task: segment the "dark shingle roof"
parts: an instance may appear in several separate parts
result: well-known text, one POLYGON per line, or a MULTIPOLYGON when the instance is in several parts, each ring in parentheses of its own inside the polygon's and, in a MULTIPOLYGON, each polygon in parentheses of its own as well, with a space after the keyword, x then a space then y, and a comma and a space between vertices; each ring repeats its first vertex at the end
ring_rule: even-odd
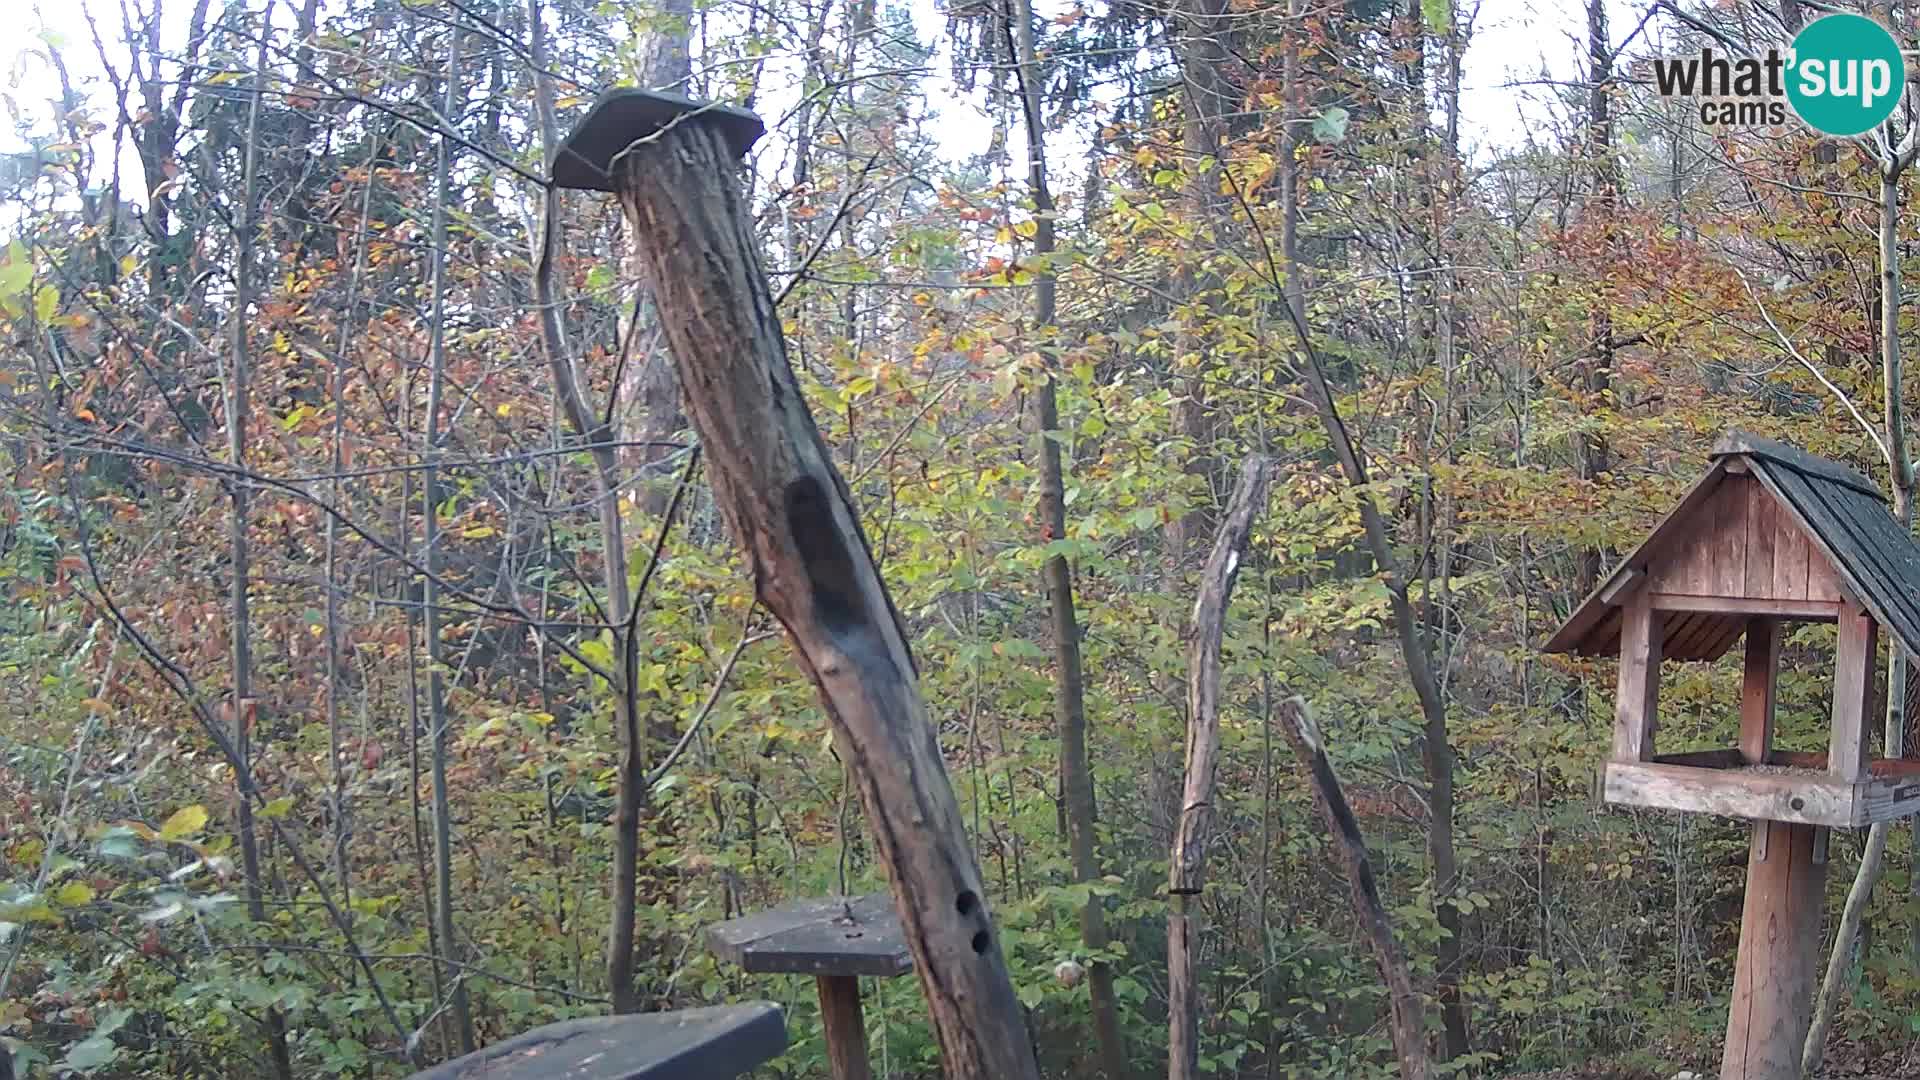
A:
POLYGON ((1878 488, 1849 468, 1778 442, 1734 432, 1727 435, 1715 449, 1715 458, 1743 455, 1752 463, 1756 477, 1781 501, 1790 506, 1856 598, 1912 656, 1920 655, 1920 543, 1892 516, 1878 488))
MULTIPOLYGON (((1635 550, 1623 559, 1548 641, 1544 651, 1605 655, 1617 654, 1620 621, 1617 604, 1626 576, 1646 569, 1648 553, 1658 551, 1661 538, 1683 527, 1727 472, 1729 462, 1740 460, 1833 568, 1844 587, 1911 656, 1920 657, 1920 543, 1889 513, 1885 499, 1871 482, 1849 467, 1776 441, 1733 431, 1725 434, 1712 452, 1713 466, 1635 550)), ((1668 620, 1666 656, 1676 659, 1712 659, 1724 653, 1744 629, 1745 617, 1735 614, 1713 615, 1702 612, 1668 620)))

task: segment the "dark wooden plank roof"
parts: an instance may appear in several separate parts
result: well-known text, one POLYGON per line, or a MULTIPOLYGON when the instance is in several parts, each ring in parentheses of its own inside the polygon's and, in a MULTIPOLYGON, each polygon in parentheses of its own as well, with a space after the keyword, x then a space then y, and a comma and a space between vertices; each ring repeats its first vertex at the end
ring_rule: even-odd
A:
POLYGON ((810 899, 708 927, 708 948, 717 958, 736 964, 747 972, 890 977, 912 971, 913 962, 891 899, 886 893, 876 893, 852 898, 832 897, 810 899))
MULTIPOLYGON (((1733 431, 1724 436, 1712 451, 1712 466, 1637 548, 1615 567, 1546 643, 1544 651, 1600 655, 1617 655, 1619 634, 1618 595, 1629 574, 1646 572, 1650 559, 1658 558, 1662 542, 1680 533, 1729 474, 1728 464, 1739 460, 1786 513, 1851 594, 1911 656, 1920 656, 1920 544, 1893 518, 1879 489, 1854 469, 1776 441, 1733 431)), ((1741 614, 1671 613, 1666 620, 1662 654, 1671 659, 1713 659, 1737 642, 1747 620, 1741 614)))
POLYGON ((545 1025, 415 1075, 410 1080, 688 1080, 728 1080, 745 1074, 784 1052, 787 1040, 781 1008, 768 1002, 632 1015, 589 1018, 545 1025))

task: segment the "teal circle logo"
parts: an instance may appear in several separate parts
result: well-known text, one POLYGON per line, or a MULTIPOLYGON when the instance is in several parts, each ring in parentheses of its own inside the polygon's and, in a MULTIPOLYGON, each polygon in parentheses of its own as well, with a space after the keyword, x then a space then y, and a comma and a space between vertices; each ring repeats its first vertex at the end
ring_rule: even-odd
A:
POLYGON ((1796 114, 1814 130, 1840 138, 1865 134, 1886 121, 1897 104, 1906 82, 1905 65, 1898 43, 1888 30, 1874 20, 1855 14, 1831 14, 1807 24, 1794 39, 1788 62, 1787 97, 1796 114))

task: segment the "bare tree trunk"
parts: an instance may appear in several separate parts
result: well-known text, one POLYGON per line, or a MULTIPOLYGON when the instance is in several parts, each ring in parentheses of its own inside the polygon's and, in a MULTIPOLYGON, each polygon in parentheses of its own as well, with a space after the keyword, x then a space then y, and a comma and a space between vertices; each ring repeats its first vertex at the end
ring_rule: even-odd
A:
MULTIPOLYGON (((1297 201, 1284 207, 1282 258, 1286 312, 1294 328, 1300 369, 1340 470, 1354 495, 1366 545, 1386 588, 1402 658, 1422 712, 1421 754, 1428 783, 1428 851, 1433 873, 1436 917, 1446 936, 1436 946, 1437 985, 1447 1037, 1448 1058, 1465 1052, 1468 1042, 1465 1007, 1459 995, 1460 922, 1457 909, 1446 901, 1457 886, 1459 867, 1453 840, 1453 753, 1450 745, 1445 702, 1435 670, 1432 648, 1408 593, 1408 576, 1394 553, 1385 520, 1369 490, 1372 477, 1340 414, 1305 315, 1296 255, 1287 243, 1296 233, 1297 201)), ((1297 179, 1287 189, 1297 193, 1297 179)))
MULTIPOLYGON (((667 444, 686 426, 671 362, 654 346, 638 363, 631 387, 615 387, 622 398, 631 401, 638 418, 636 439, 639 443, 630 456, 642 475, 634 491, 640 509, 649 516, 662 517, 673 493, 661 463, 673 452, 667 444)), ((670 26, 647 35, 641 47, 640 80, 643 86, 683 94, 691 93, 692 70, 689 44, 693 13, 692 0, 663 0, 661 15, 673 21, 670 26)), ((652 298, 642 289, 636 297, 632 319, 637 325, 628 327, 624 336, 628 341, 639 341, 642 329, 650 331, 654 322, 652 298)), ((535 79, 546 84, 544 72, 535 72, 535 79)), ((636 363, 630 355, 625 362, 636 363)))
MULTIPOLYGON (((634 984, 640 820, 648 793, 645 763, 646 736, 637 699, 637 656, 619 494, 618 463, 611 426, 598 423, 582 392, 567 345, 551 280, 552 263, 557 244, 557 192, 550 188, 545 195, 544 223, 535 256, 535 297, 557 399, 575 437, 586 442, 595 465, 606 610, 618 670, 610 674, 621 744, 614 823, 614 866, 606 962, 614 1013, 638 1012, 641 1004, 634 984)), ((528 0, 531 63, 534 69, 536 118, 548 161, 553 160, 557 137, 551 84, 545 73, 545 38, 538 0, 528 0)))
MULTIPOLYGON (((327 721, 330 758, 331 812, 334 827, 332 861, 341 890, 341 911, 351 922, 351 861, 349 851, 352 828, 339 700, 342 690, 342 632, 340 620, 339 549, 339 519, 330 515, 327 520, 325 540, 325 569, 327 584, 325 627, 327 642, 326 674, 328 691, 327 721)), ((346 362, 358 298, 366 267, 372 198, 376 183, 375 150, 369 149, 366 184, 360 204, 354 264, 341 317, 341 328, 329 382, 329 402, 333 413, 330 436, 330 498, 335 506, 344 508, 344 490, 341 475, 345 468, 346 362)))
MULTIPOLYGON (((1441 1007, 1442 1030, 1441 1061, 1451 1061, 1470 1052, 1467 1009, 1460 990, 1464 930, 1459 909, 1449 901, 1460 883, 1454 831, 1454 758, 1449 742, 1445 709, 1445 607, 1428 600, 1426 622, 1437 628, 1440 640, 1437 646, 1416 624, 1411 628, 1432 690, 1432 709, 1422 696, 1424 714, 1420 750, 1427 786, 1427 850, 1432 873, 1435 917, 1445 935, 1436 942, 1436 987, 1441 1007)), ((1409 88, 1415 103, 1415 144, 1422 163, 1429 161, 1429 119, 1426 86, 1426 36, 1429 29, 1422 0, 1408 0, 1415 59, 1409 88)), ((1435 281, 1432 274, 1424 276, 1421 287, 1429 299, 1425 313, 1443 319, 1450 316, 1432 304, 1435 281)), ((1430 202, 1433 198, 1430 169, 1420 197, 1430 202)), ((1451 24, 1453 4, 1442 4, 1451 24)), ((1437 232, 1431 241, 1436 250, 1440 241, 1437 232)), ((1371 497, 1362 496, 1362 503, 1371 504, 1371 497)), ((1447 567, 1439 568, 1444 583, 1447 567)), ((1450 370, 1451 356, 1442 359, 1450 370)), ((1409 604, 1409 618, 1417 618, 1409 604)))
MULTIPOLYGON (((1102 875, 1096 848, 1095 798, 1088 753, 1083 664, 1070 565, 1064 555, 1054 554, 1043 567, 1054 641, 1054 714, 1061 745, 1061 776, 1070 852, 1076 883, 1098 882, 1102 875)), ((1010 18, 1028 147, 1028 174, 1035 215, 1034 254, 1039 266, 1035 281, 1034 327, 1045 348, 1050 348, 1056 310, 1056 277, 1050 266, 1056 244, 1055 206, 1049 184, 1031 0, 1012 0, 1010 18)), ((1049 539, 1065 538, 1064 470, 1061 445, 1052 435, 1059 428, 1055 379, 1049 371, 1037 394, 1034 439, 1040 450, 1042 517, 1049 539)), ((1122 1080, 1129 1074, 1110 965, 1096 958, 1088 968, 1088 989, 1101 1066, 1109 1080, 1122 1080)), ((1103 899, 1090 894, 1081 910, 1082 943, 1090 953, 1103 954, 1109 942, 1103 899)))
MULTIPOLYGON (((477 1043, 463 974, 457 965, 461 954, 455 929, 452 890, 452 826, 447 774, 449 717, 446 710, 444 681, 445 659, 439 619, 439 545, 438 508, 441 494, 436 464, 441 454, 440 412, 445 376, 444 318, 446 286, 447 205, 451 198, 452 138, 444 132, 439 139, 431 238, 432 323, 430 329, 429 385, 424 420, 424 459, 422 498, 424 570, 422 623, 427 655, 427 691, 434 842, 435 920, 461 1053, 472 1053, 477 1043)), ((460 50, 460 26, 450 21, 442 112, 443 117, 455 117, 460 50)))
POLYGON ((1265 507, 1273 462, 1258 454, 1246 460, 1202 573, 1188 634, 1188 716, 1183 793, 1170 859, 1168 943, 1169 1043, 1168 1080, 1198 1080, 1200 990, 1196 982, 1199 922, 1197 899, 1203 892, 1206 849, 1213 818, 1214 783, 1219 750, 1219 717, 1222 643, 1226 616, 1237 573, 1245 558, 1255 520, 1265 507))
POLYGON ((1379 896, 1362 836, 1325 751, 1323 740, 1304 700, 1296 696, 1281 704, 1282 729, 1297 757, 1308 770, 1315 802, 1348 881, 1354 914, 1366 934, 1389 993, 1391 1033, 1403 1080, 1426 1080, 1429 1074, 1421 1000, 1413 987, 1407 965, 1392 932, 1391 922, 1379 896))
POLYGON ((801 666, 819 689, 840 753, 859 789, 880 862, 884 864, 948 1074, 954 1080, 1038 1080, 1026 1026, 997 940, 979 871, 918 684, 906 633, 878 572, 846 486, 815 426, 791 367, 753 237, 752 220, 737 185, 735 155, 718 127, 698 119, 674 125, 625 151, 614 179, 656 297, 690 417, 699 434, 717 503, 753 571, 758 598, 785 626, 801 666))
MULTIPOLYGON (((1220 38, 1228 32, 1226 0, 1183 0, 1169 24, 1180 37, 1174 45, 1184 87, 1183 149, 1187 176, 1183 197, 1191 225, 1199 230, 1217 229, 1229 219, 1222 211, 1218 191, 1226 115, 1231 107, 1225 69, 1229 57, 1220 38)), ((1182 468, 1186 474, 1211 484, 1217 463, 1213 453, 1214 419, 1207 401, 1205 336, 1195 332, 1177 334, 1171 373, 1176 387, 1171 416, 1175 433, 1194 444, 1182 468)), ((1171 519, 1164 531, 1175 574, 1211 528, 1211 509, 1201 504, 1171 519)), ((1180 299, 1195 297, 1207 286, 1205 275, 1191 267, 1182 269, 1180 299)))
MULTIPOLYGON (((1610 272, 1615 246, 1615 213, 1619 187, 1619 166, 1614 151, 1611 112, 1612 49, 1604 0, 1588 0, 1588 146, 1593 174, 1593 212, 1599 219, 1603 234, 1603 271, 1610 272)), ((1592 357, 1585 364, 1585 391, 1597 402, 1610 392, 1615 350, 1610 299, 1604 294, 1609 285, 1603 275, 1600 285, 1603 294, 1595 300, 1590 322, 1592 357)), ((1587 433, 1579 437, 1581 479, 1595 485, 1610 468, 1610 449, 1604 433, 1587 433)), ((1582 598, 1597 586, 1605 557, 1604 549, 1597 546, 1580 551, 1576 591, 1582 598)))
MULTIPOLYGON (((241 849, 248 916, 256 925, 268 924, 263 896, 260 858, 251 798, 251 733, 257 710, 252 683, 252 650, 249 596, 250 561, 248 487, 245 481, 250 362, 247 328, 254 299, 252 269, 258 188, 258 138, 271 29, 271 3, 264 10, 248 111, 241 197, 235 224, 233 263, 234 296, 228 318, 231 363, 227 404, 228 454, 236 475, 232 479, 229 530, 231 571, 230 596, 232 687, 231 716, 236 757, 236 828, 241 849)), ((275 1075, 282 1080, 292 1080, 293 1075, 283 1016, 276 1007, 265 1011, 265 1024, 275 1075)))
MULTIPOLYGON (((1903 359, 1898 325, 1901 297, 1898 239, 1898 182, 1913 156, 1909 148, 1879 161, 1880 334, 1885 410, 1885 444, 1890 466, 1893 514, 1910 530, 1912 524, 1915 471, 1905 430, 1903 394, 1903 359)), ((1810 1077, 1821 1065, 1828 1035, 1868 900, 1884 869, 1884 855, 1893 822, 1879 822, 1870 827, 1867 845, 1846 900, 1801 1054, 1802 1072, 1810 1077)), ((1907 656, 1897 640, 1888 641, 1888 654, 1884 757, 1905 757, 1907 656)), ((1909 893, 1920 893, 1920 855, 1915 856, 1909 893)), ((1916 952, 1920 952, 1920 919, 1909 925, 1916 952)))

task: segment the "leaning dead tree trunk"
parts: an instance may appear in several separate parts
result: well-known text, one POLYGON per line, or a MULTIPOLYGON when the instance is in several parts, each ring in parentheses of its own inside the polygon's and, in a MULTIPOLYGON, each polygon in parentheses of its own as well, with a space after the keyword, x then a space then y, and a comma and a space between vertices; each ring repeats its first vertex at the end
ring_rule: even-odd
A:
POLYGON ((1319 731, 1303 698, 1293 697, 1280 706, 1281 727, 1297 758, 1308 768, 1315 803, 1328 830, 1329 839, 1349 883, 1354 914, 1364 930, 1389 992, 1391 1033, 1403 1080, 1426 1080, 1429 1074, 1421 1000, 1413 987, 1406 960, 1393 936, 1391 922, 1379 896, 1362 835, 1327 756, 1319 731))
POLYGON ((1213 819, 1213 792, 1219 748, 1219 705, 1225 616, 1236 579, 1250 541, 1253 523, 1266 503, 1273 462, 1257 454, 1246 461, 1203 570, 1191 622, 1188 658, 1188 719, 1183 796, 1170 859, 1170 909, 1168 918, 1169 1080, 1194 1080, 1198 1075, 1198 1007, 1201 994, 1196 982, 1198 927, 1197 897, 1202 893, 1207 839, 1213 819))
POLYGON ((922 985, 948 1076, 958 1080, 1038 1080, 1036 1061, 988 909, 981 877, 920 690, 904 627, 880 577, 848 491, 814 423, 791 368, 739 185, 736 160, 764 128, 751 113, 631 90, 604 99, 570 137, 555 163, 555 182, 618 192, 646 283, 653 291, 690 419, 702 443, 716 502, 751 568, 758 598, 783 623, 801 665, 820 691, 840 756, 850 765, 922 985))

